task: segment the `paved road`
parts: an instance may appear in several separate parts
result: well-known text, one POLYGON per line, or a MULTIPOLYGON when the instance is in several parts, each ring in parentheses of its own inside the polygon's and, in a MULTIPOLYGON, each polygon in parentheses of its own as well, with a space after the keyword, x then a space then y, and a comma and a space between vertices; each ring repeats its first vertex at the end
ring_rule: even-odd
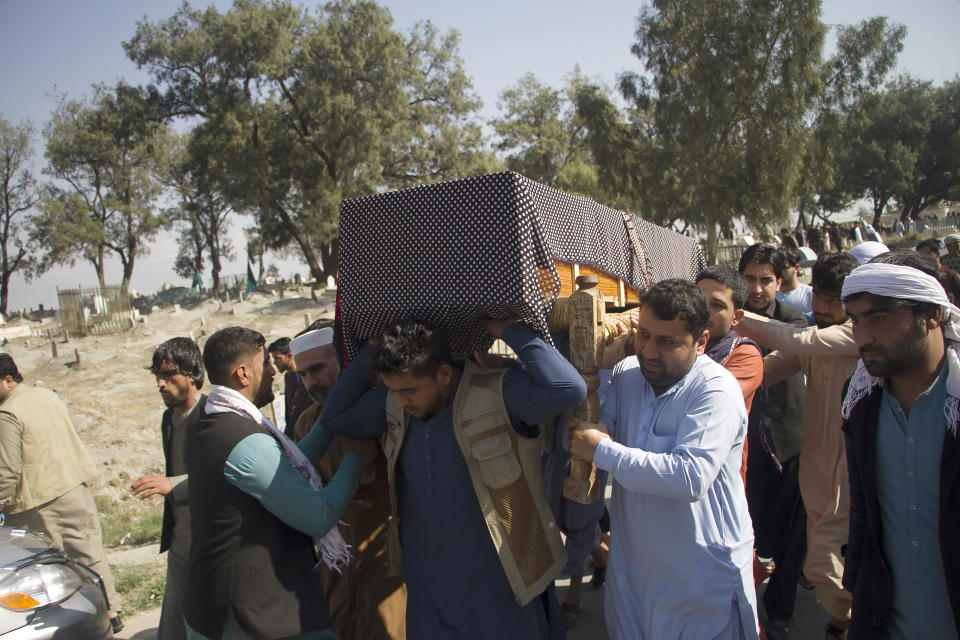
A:
MULTIPOLYGON (((798 589, 797 601, 792 628, 788 636, 789 640, 824 640, 824 628, 830 617, 820 606, 815 597, 814 592, 798 589)), ((581 595, 584 610, 575 627, 567 633, 567 640, 602 640, 608 638, 603 616, 603 590, 589 591, 585 583, 581 595)), ((561 602, 565 596, 568 579, 557 581, 557 595, 561 602)), ((764 619, 764 612, 760 611, 761 619, 764 619)), ((761 598, 764 587, 761 586, 761 598)))
POLYGON ((157 628, 159 622, 160 612, 159 608, 134 616, 125 618, 125 627, 121 633, 115 636, 118 640, 156 640, 157 628))
MULTIPOLYGON (((829 617, 818 604, 812 592, 799 589, 794 624, 788 637, 791 640, 824 640, 824 627, 829 617)), ((568 640, 602 640, 608 637, 603 618, 603 590, 591 591, 584 585, 582 592, 582 603, 584 610, 575 628, 567 633, 568 640)), ((123 640, 156 640, 156 629, 159 619, 159 608, 151 611, 126 619, 126 628, 117 638, 123 640)), ((569 580, 562 580, 558 583, 558 597, 562 602, 569 580)))

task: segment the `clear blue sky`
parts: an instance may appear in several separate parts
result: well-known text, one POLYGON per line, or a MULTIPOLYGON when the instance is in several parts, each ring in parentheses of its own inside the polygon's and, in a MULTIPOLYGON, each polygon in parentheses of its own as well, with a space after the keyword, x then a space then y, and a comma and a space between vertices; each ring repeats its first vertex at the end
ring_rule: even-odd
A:
MULTIPOLYGON (((418 20, 430 19, 443 30, 455 29, 461 33, 461 56, 484 105, 481 115, 485 121, 497 115, 496 95, 528 71, 546 83, 558 87, 577 63, 585 75, 613 84, 619 72, 638 69, 638 62, 630 54, 636 15, 642 3, 638 0, 608 0, 591 4, 570 0, 488 0, 484 2, 456 2, 437 0, 395 0, 381 3, 390 8, 398 29, 405 32, 418 20)), ((5 55, 0 71, 0 112, 9 121, 32 120, 38 128, 37 147, 43 142, 38 134, 54 105, 53 93, 66 93, 71 99, 88 95, 92 83, 112 84, 121 78, 134 83, 148 80, 124 55, 121 43, 133 34, 136 21, 144 17, 154 22, 173 15, 180 2, 169 0, 0 0, 0 37, 5 55)), ((897 71, 941 83, 960 72, 960 0, 871 1, 825 0, 823 10, 827 24, 850 24, 878 14, 908 26, 908 33, 897 71)), ((59 268, 28 285, 18 278, 12 285, 10 308, 56 304, 55 288, 95 283, 92 267, 80 263, 73 269, 59 268)), ((152 292, 166 280, 180 284, 170 267, 177 249, 171 238, 158 239, 149 255, 141 258, 135 269, 133 287, 152 292)), ((286 276, 297 270, 306 273, 296 260, 272 259, 286 276)), ((108 281, 120 281, 119 264, 108 268, 108 281)), ((240 273, 244 268, 239 262, 226 265, 224 273, 240 273)), ((236 234, 249 221, 233 223, 236 234)), ((230 2, 215 2, 224 11, 230 2)), ((38 172, 43 159, 37 155, 38 172)))

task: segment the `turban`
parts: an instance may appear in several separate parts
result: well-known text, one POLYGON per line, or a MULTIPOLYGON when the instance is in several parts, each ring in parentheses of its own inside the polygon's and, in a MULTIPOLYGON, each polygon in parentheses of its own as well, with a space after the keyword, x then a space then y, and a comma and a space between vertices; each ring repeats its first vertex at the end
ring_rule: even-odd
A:
POLYGON ((871 241, 865 241, 851 248, 849 253, 862 265, 868 262, 873 258, 879 255, 889 252, 889 248, 885 245, 879 242, 871 241))
POLYGON ((289 347, 295 361, 298 371, 305 371, 324 359, 329 357, 325 348, 332 344, 334 333, 332 329, 328 327, 307 332, 291 340, 289 347))
POLYGON ((937 279, 913 267, 880 263, 869 263, 856 268, 844 279, 841 296, 844 300, 858 293, 868 293, 879 296, 937 304, 943 308, 944 334, 948 340, 960 341, 960 335, 956 332, 960 324, 960 310, 950 302, 945 290, 937 279))

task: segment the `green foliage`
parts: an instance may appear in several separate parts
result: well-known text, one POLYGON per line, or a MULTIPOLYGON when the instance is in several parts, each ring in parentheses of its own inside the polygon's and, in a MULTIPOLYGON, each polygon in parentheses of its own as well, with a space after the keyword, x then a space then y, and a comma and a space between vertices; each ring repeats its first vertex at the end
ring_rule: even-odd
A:
POLYGON ((941 87, 909 77, 900 77, 889 84, 884 91, 866 96, 844 121, 844 136, 845 144, 838 160, 839 169, 838 186, 852 198, 865 197, 873 201, 874 225, 889 204, 898 203, 904 219, 918 214, 925 208, 960 195, 960 106, 960 80, 951 81, 941 87))
POLYGON ((174 266, 176 273, 182 277, 192 280, 205 252, 209 255, 212 290, 218 291, 223 259, 231 259, 233 255, 231 240, 226 234, 232 209, 217 185, 217 174, 221 160, 216 150, 210 147, 201 135, 191 135, 184 138, 174 138, 170 152, 161 167, 160 176, 166 186, 170 187, 177 198, 177 204, 165 212, 168 219, 179 227, 179 250, 174 266))
POLYGON ((89 262, 95 267, 100 284, 104 284, 104 262, 107 252, 113 252, 119 257, 123 270, 122 287, 128 287, 137 256, 146 251, 147 244, 166 223, 154 207, 161 190, 154 177, 158 159, 166 150, 166 129, 159 116, 157 98, 149 92, 120 83, 113 90, 97 86, 90 102, 66 101, 60 104, 44 131, 48 164, 47 173, 57 181, 41 205, 34 238, 45 250, 44 267, 59 263, 73 264, 78 257, 89 262))
POLYGON ((0 116, 0 190, 0 267, 0 312, 6 316, 9 296, 9 282, 12 275, 18 271, 29 277, 36 265, 36 260, 28 242, 29 213, 40 197, 38 185, 28 168, 32 153, 31 140, 33 133, 32 125, 26 121, 14 126, 0 116))
POLYGON ((160 607, 162 603, 166 582, 166 571, 165 562, 157 561, 152 563, 128 565, 111 565, 111 570, 115 579, 116 589, 121 599, 123 612, 126 616, 131 616, 160 607))
POLYGON ((892 68, 902 47, 905 29, 902 25, 889 25, 884 18, 872 18, 855 25, 838 27, 836 52, 819 69, 823 90, 810 109, 810 124, 805 127, 800 169, 795 186, 795 205, 799 212, 798 225, 806 224, 806 214, 824 216, 828 212, 841 210, 863 194, 855 195, 850 191, 849 175, 841 165, 851 146, 857 143, 856 135, 847 127, 865 101, 870 101, 883 79, 892 68))
POLYGON ((230 11, 220 14, 213 6, 199 12, 185 3, 171 19, 156 24, 140 23, 134 37, 125 46, 130 59, 149 70, 163 90, 169 114, 199 118, 193 135, 218 152, 218 162, 212 166, 217 188, 235 210, 255 212, 264 242, 271 249, 296 243, 317 279, 335 272, 338 248, 337 225, 341 199, 419 183, 456 178, 487 170, 494 161, 482 148, 481 129, 469 117, 479 106, 457 52, 458 34, 440 34, 430 22, 418 24, 407 37, 394 31, 389 11, 369 1, 339 0, 322 6, 313 15, 287 2, 237 1, 230 11))
POLYGON ((596 164, 587 145, 584 124, 574 105, 577 92, 588 84, 577 68, 567 79, 564 90, 557 90, 544 85, 531 74, 526 74, 513 86, 502 91, 499 97, 498 107, 504 114, 490 123, 499 137, 496 147, 501 152, 509 152, 506 159, 507 167, 533 179, 569 192, 590 196, 598 200, 609 202, 609 195, 600 187, 596 164))
POLYGON ((649 120, 655 141, 643 155, 649 168, 645 173, 643 191, 646 207, 708 229, 708 253, 714 254, 718 227, 725 229, 739 216, 754 226, 786 218, 797 168, 804 115, 820 90, 819 65, 826 30, 819 17, 819 2, 766 0, 749 2, 731 1, 689 0, 682 2, 655 2, 641 11, 633 53, 644 63, 650 78, 635 73, 624 75, 620 86, 624 94, 649 120))
POLYGON ((162 500, 150 500, 142 501, 128 496, 118 500, 103 495, 99 495, 94 498, 101 521, 104 547, 110 549, 128 546, 134 547, 159 542, 162 525, 163 504, 162 500))
POLYGON ((890 28, 882 18, 839 30, 837 54, 825 62, 821 56, 827 27, 820 20, 820 2, 808 0, 743 0, 663 2, 656 0, 640 11, 633 52, 645 68, 644 73, 625 73, 620 78, 620 91, 630 104, 623 112, 594 87, 582 86, 576 96, 577 111, 588 132, 586 140, 598 168, 600 185, 623 203, 634 203, 647 218, 665 225, 692 226, 707 233, 708 260, 715 256, 719 231, 729 231, 736 219, 757 228, 782 223, 793 206, 819 207, 834 179, 829 163, 833 150, 829 125, 835 127, 843 110, 881 80, 898 54, 903 28, 890 28))

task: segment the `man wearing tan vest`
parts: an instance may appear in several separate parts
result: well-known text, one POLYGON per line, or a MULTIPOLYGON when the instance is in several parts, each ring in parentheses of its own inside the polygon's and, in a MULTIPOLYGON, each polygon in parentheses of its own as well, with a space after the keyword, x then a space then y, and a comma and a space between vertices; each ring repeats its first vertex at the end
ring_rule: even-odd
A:
POLYGON ((115 608, 119 603, 114 590, 113 578, 103 551, 100 521, 88 484, 97 474, 97 469, 77 435, 64 403, 54 391, 26 385, 12 357, 0 353, 0 507, 8 525, 45 533, 72 559, 89 567, 101 576, 107 591, 111 622, 115 633, 122 629, 123 623, 115 608))
POLYGON ((393 515, 388 544, 391 565, 402 569, 407 588, 406 636, 412 640, 442 638, 561 638, 564 634, 552 582, 566 561, 562 540, 544 493, 540 464, 543 440, 538 425, 575 406, 586 395, 585 383, 572 365, 525 324, 506 320, 486 320, 483 328, 512 348, 524 366, 492 369, 453 360, 443 332, 423 322, 407 321, 387 326, 376 349, 364 348, 341 375, 319 420, 326 432, 382 436, 393 515), (378 373, 382 384, 367 392, 372 373, 378 373))

